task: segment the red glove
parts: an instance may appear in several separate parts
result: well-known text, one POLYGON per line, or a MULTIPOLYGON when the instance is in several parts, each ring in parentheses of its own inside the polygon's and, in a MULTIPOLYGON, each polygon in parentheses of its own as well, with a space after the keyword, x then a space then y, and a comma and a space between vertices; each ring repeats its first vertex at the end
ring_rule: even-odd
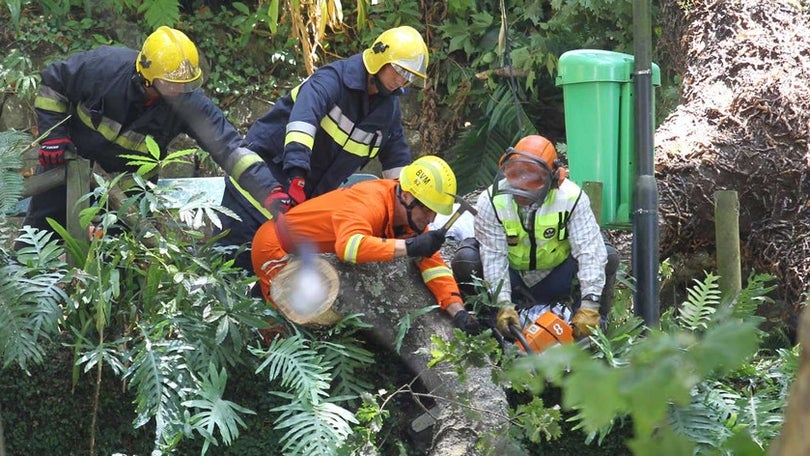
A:
POLYGON ((67 138, 56 138, 42 142, 38 155, 39 162, 42 167, 47 169, 61 165, 65 163, 64 156, 66 150, 73 150, 75 148, 71 140, 67 138))
POLYGON ((292 199, 293 205, 301 204, 303 202, 307 199, 305 192, 305 179, 302 177, 294 177, 291 181, 289 186, 288 193, 289 197, 292 199))
POLYGON ((283 191, 282 187, 279 186, 274 188, 262 204, 275 218, 280 213, 286 213, 290 208, 292 204, 292 200, 289 194, 283 191))

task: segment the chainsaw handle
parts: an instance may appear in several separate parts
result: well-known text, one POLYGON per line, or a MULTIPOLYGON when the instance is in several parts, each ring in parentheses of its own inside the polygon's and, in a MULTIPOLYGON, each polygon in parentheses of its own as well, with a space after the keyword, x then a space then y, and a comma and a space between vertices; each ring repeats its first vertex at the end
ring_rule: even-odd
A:
POLYGON ((511 324, 509 326, 509 330, 511 334, 525 349, 526 353, 531 354, 534 352, 526 340, 523 334, 521 329, 517 325, 511 324))

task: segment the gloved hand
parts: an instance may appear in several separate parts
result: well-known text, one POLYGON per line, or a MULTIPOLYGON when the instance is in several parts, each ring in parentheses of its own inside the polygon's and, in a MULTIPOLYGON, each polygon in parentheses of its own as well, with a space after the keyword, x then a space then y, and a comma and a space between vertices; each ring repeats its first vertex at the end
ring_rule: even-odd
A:
POLYGON ((481 333, 482 329, 478 320, 471 314, 467 311, 462 309, 457 312, 453 317, 454 326, 460 329, 469 335, 477 335, 481 333))
POLYGON ((304 188, 305 188, 305 179, 302 177, 294 177, 291 181, 287 192, 289 196, 292 200, 293 205, 301 204, 303 202, 307 199, 304 188))
POLYGON ((288 193, 284 192, 282 187, 278 186, 272 190, 263 203, 264 208, 271 212, 271 213, 275 218, 280 213, 285 213, 290 209, 292 202, 290 195, 288 193))
POLYGON ((440 229, 441 230, 428 231, 411 238, 406 239, 406 252, 409 257, 429 257, 439 250, 445 240, 446 230, 440 229))
POLYGON ((514 307, 512 306, 500 308, 496 316, 496 326, 499 332, 506 338, 513 339, 509 327, 510 325, 514 325, 520 328, 521 326, 519 316, 514 307))
POLYGON ((591 335, 593 331, 593 328, 598 328, 600 325, 599 303, 588 300, 583 300, 579 308, 576 312, 571 321, 575 338, 579 339, 591 335))
POLYGON ((65 163, 64 155, 66 150, 74 150, 75 148, 72 142, 69 138, 55 138, 42 142, 38 155, 39 163, 43 168, 48 169, 61 165, 65 163))

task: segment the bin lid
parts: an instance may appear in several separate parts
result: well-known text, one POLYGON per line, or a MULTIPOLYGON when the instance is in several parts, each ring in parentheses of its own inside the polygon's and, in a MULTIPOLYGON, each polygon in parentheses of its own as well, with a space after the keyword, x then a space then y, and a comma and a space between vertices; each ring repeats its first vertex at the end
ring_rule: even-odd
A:
MULTIPOLYGON (((611 51, 592 49, 579 49, 565 52, 560 58, 558 64, 558 75, 556 79, 556 86, 587 82, 628 82, 632 80, 632 74, 634 70, 634 55, 611 51)), ((653 85, 660 85, 660 69, 657 64, 651 63, 653 75, 652 80, 653 85)))

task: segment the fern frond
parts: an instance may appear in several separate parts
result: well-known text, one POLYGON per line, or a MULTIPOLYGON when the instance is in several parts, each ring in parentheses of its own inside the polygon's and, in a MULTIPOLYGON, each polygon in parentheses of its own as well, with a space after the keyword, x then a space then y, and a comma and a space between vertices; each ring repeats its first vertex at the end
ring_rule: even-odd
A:
POLYGON ((194 346, 175 340, 150 340, 148 334, 133 350, 137 354, 125 376, 130 379, 130 389, 134 389, 136 393, 135 401, 137 415, 134 421, 134 427, 141 427, 154 417, 156 425, 155 438, 156 447, 168 441, 183 430, 182 405, 191 386, 191 376, 183 359, 184 353, 194 350, 194 346))
POLYGON ((332 395, 353 395, 358 396, 362 393, 372 390, 373 385, 362 377, 361 371, 374 363, 373 353, 361 347, 362 342, 352 336, 338 340, 321 342, 317 348, 324 353, 324 364, 330 367, 330 372, 335 381, 332 390, 332 395))
POLYGON ((173 27, 178 23, 180 14, 179 7, 180 3, 176 0, 145 0, 138 8, 138 13, 144 13, 144 18, 149 26, 154 29, 162 25, 173 27))
POLYGON ((18 172, 22 165, 21 151, 24 149, 25 144, 31 142, 31 136, 25 133, 12 130, 0 132, 0 218, 22 198, 23 182, 23 176, 18 172))
MULTIPOLYGON (((351 432, 351 424, 357 424, 357 420, 351 412, 333 403, 331 399, 315 404, 295 399, 291 403, 271 409, 276 412, 282 412, 275 422, 277 430, 288 429, 282 438, 283 443, 282 452, 286 455, 329 455, 334 454, 334 449, 340 446, 351 432)), ((286 397, 293 399, 290 395, 286 397)))
POLYGON ((49 262, 32 260, 33 266, 20 265, 17 261, 0 267, 0 358, 4 367, 16 362, 25 371, 31 362, 42 363, 44 354, 43 348, 39 344, 40 337, 46 337, 59 332, 58 322, 63 318, 62 307, 71 302, 61 286, 67 278, 60 259, 56 258, 49 262))
POLYGON ((239 426, 247 426, 238 413, 255 414, 255 412, 223 398, 227 381, 227 371, 223 368, 218 372, 212 362, 209 366, 209 374, 203 374, 199 387, 198 394, 200 398, 183 402, 182 406, 201 410, 191 417, 191 424, 206 440, 204 444, 202 453, 205 454, 211 443, 218 445, 213 433, 218 430, 224 443, 229 446, 239 435, 239 426))
POLYGON ((677 316, 677 320, 681 328, 693 331, 707 328, 711 320, 712 316, 716 311, 721 299, 721 293, 718 282, 719 277, 711 273, 707 273, 705 279, 701 282, 695 279, 696 285, 688 289, 688 299, 682 304, 677 316))
POLYGON ((327 396, 331 380, 330 375, 322 365, 323 361, 321 356, 316 352, 308 347, 308 341, 298 335, 292 337, 275 339, 264 353, 253 351, 260 356, 266 356, 266 358, 256 370, 256 374, 268 368, 268 378, 271 382, 279 378, 282 387, 289 388, 302 397, 308 396, 308 402, 317 403, 327 396))
POLYGON ((768 295, 771 291, 775 289, 777 285, 767 285, 774 282, 774 277, 768 274, 750 274, 746 285, 739 293, 732 309, 732 316, 741 319, 746 320, 754 316, 760 305, 769 303, 774 301, 768 295))

